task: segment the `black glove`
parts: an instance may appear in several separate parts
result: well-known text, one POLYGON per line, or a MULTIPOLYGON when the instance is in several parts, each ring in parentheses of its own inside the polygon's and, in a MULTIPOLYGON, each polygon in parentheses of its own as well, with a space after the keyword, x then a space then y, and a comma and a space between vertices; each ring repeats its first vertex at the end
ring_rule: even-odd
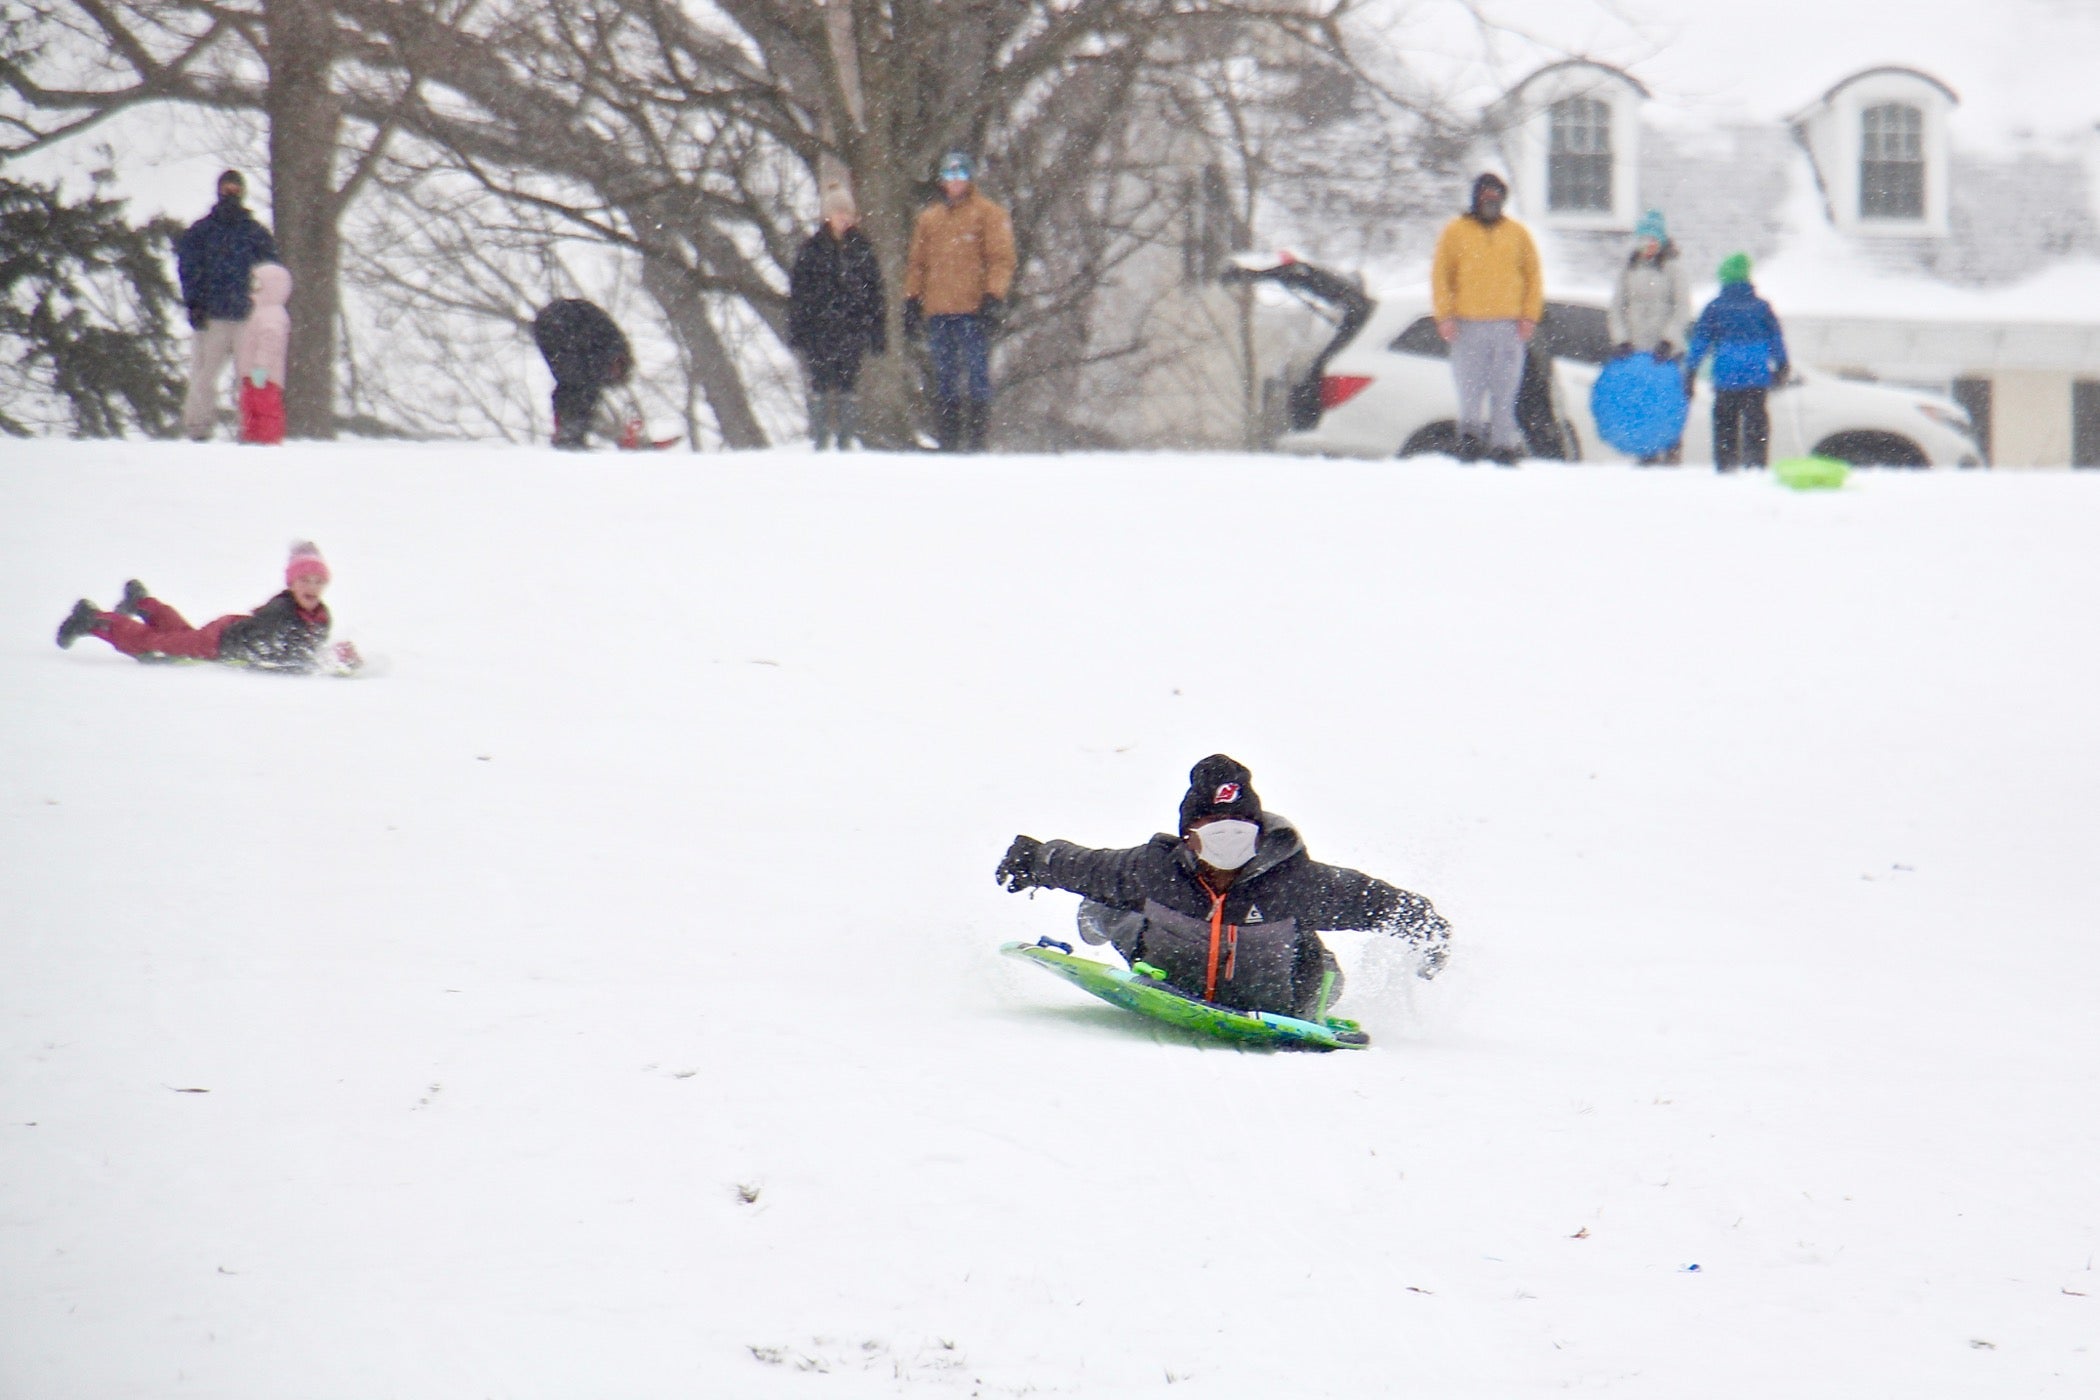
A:
POLYGON ((1675 346, 1667 340, 1662 340, 1657 343, 1652 353, 1657 360, 1667 362, 1675 357, 1675 346))
POLYGON ((1614 358, 1622 358, 1634 354, 1635 347, 1629 342, 1621 342, 1614 346, 1612 353, 1614 358))
POLYGON ((1004 886, 1008 892, 1018 892, 1041 884, 1035 875, 1036 863, 1042 849, 1042 843, 1026 835, 1017 834, 995 871, 995 882, 1004 886))
POLYGON ((909 298, 904 302, 902 321, 903 334, 909 342, 917 343, 922 340, 924 332, 924 315, 921 301, 917 298, 909 298))
POLYGON ((1774 370, 1770 387, 1776 389, 1786 387, 1790 382, 1790 365, 1782 364, 1774 370))
POLYGON ((209 319, 203 307, 198 304, 190 304, 186 306, 188 322, 193 330, 201 331, 205 329, 208 323, 209 319))
POLYGON ((988 333, 997 334, 1002 328, 1006 309, 1004 303, 999 297, 987 294, 982 300, 978 313, 979 317, 983 320, 988 333))

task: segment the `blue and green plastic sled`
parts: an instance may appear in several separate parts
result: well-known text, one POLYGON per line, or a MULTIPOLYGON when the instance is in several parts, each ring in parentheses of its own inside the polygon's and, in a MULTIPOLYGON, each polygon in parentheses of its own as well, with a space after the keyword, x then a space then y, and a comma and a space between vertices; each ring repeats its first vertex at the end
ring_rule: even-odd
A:
POLYGON ((1000 953, 1038 965, 1103 1000, 1145 1016, 1213 1038, 1239 1044, 1310 1050, 1363 1049, 1370 1041, 1355 1021, 1329 1016, 1318 1022, 1278 1014, 1229 1008, 1186 995, 1165 984, 1162 972, 1141 961, 1129 970, 1073 955, 1069 946, 1045 938, 1037 943, 1010 942, 1002 945, 1000 953))

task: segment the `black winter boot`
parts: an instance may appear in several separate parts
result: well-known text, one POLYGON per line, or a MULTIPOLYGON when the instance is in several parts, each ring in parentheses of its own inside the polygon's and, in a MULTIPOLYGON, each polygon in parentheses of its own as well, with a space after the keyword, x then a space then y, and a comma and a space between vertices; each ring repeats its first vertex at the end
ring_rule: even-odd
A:
POLYGON ((81 636, 92 635, 100 620, 101 610, 87 599, 80 599, 56 631, 56 644, 63 649, 69 649, 81 636))
POLYGON ((833 406, 837 448, 842 451, 850 450, 859 445, 859 420, 857 396, 849 391, 835 395, 833 406))
POLYGON ((1469 434, 1460 434, 1457 440, 1455 454, 1459 463, 1466 465, 1476 464, 1486 456, 1487 443, 1482 439, 1469 434))
POLYGON ((124 583, 122 595, 112 611, 134 617, 141 621, 146 620, 139 604, 152 595, 142 582, 134 578, 124 583))
POLYGON ((973 399, 964 401, 962 418, 963 436, 963 451, 973 453, 982 453, 985 449, 986 429, 988 414, 988 402, 973 399))

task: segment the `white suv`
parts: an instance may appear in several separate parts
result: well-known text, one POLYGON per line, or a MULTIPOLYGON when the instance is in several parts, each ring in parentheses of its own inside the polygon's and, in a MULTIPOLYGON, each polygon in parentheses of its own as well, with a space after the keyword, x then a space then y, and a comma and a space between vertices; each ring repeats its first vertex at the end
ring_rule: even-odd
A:
MULTIPOLYGON (((1288 427, 1274 445, 1294 454, 1382 458, 1452 452, 1456 445, 1456 398, 1445 344, 1437 333, 1426 295, 1374 301, 1332 273, 1298 262, 1265 260, 1227 273, 1228 281, 1277 281, 1334 308, 1340 319, 1336 336, 1292 379, 1288 427)), ((1951 399, 1907 389, 1857 382, 1796 368, 1789 383, 1769 396, 1772 459, 1816 453, 1858 465, 1974 467, 1983 463, 1967 413, 1951 399)), ((1599 437, 1589 411, 1590 388, 1612 349, 1602 306, 1550 300, 1528 358, 1517 411, 1533 458, 1627 462, 1599 437)), ((1681 455, 1688 462, 1711 462, 1711 390, 1702 379, 1690 407, 1681 455)))

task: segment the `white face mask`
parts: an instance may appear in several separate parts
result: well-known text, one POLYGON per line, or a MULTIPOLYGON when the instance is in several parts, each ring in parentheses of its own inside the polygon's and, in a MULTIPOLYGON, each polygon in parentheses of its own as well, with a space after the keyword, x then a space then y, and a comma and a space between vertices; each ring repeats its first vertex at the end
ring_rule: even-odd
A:
POLYGON ((1199 861, 1217 870, 1236 870, 1249 862, 1256 852, 1260 831, 1257 823, 1236 819, 1225 819, 1209 823, 1190 833, 1199 861))

